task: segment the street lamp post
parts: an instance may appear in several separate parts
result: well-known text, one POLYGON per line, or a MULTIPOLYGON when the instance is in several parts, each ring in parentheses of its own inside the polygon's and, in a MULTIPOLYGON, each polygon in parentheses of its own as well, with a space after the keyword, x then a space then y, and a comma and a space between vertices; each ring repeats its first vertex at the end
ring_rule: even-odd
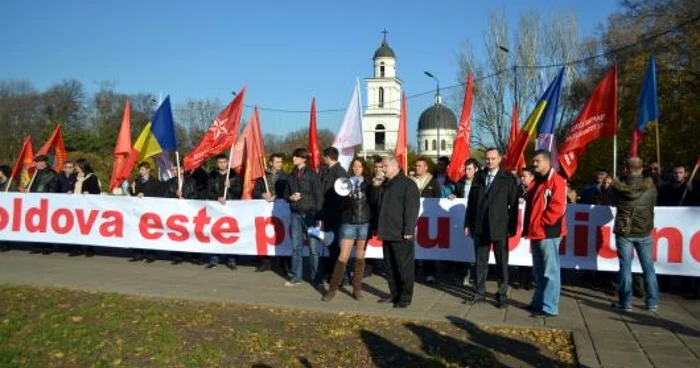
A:
MULTIPOLYGON (((514 102, 517 107, 518 104, 518 88, 517 69, 517 65, 514 60, 514 62, 512 68, 513 69, 514 79, 514 102)), ((508 48, 499 45, 498 48, 502 51, 510 55, 510 51, 508 48)))
POLYGON ((436 114, 437 136, 436 154, 436 163, 440 156, 441 141, 440 140, 440 96, 439 79, 429 72, 424 70, 425 75, 435 80, 436 82, 436 96, 435 100, 436 114))

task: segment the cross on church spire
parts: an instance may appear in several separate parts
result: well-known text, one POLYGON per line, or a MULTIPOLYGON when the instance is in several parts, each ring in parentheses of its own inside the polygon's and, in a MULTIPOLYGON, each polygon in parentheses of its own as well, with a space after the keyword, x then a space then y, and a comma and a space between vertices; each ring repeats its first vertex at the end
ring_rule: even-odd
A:
POLYGON ((386 37, 389 32, 388 32, 385 27, 382 32, 380 33, 382 33, 384 37, 383 41, 386 42, 386 37))

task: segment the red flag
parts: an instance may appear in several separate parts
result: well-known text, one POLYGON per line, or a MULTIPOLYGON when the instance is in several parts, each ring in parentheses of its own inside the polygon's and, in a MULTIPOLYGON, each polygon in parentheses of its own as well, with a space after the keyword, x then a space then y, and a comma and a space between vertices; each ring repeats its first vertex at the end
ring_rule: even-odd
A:
POLYGON ((255 181, 265 175, 264 159, 265 153, 258 109, 256 106, 253 118, 249 124, 250 128, 245 138, 245 169, 244 178, 242 199, 252 199, 255 181))
POLYGON ((194 150, 187 155, 184 159, 184 170, 187 171, 194 169, 200 166, 204 160, 223 151, 231 146, 236 140, 240 124, 246 87, 243 88, 230 103, 218 116, 204 135, 194 150))
POLYGON ((471 123, 472 97, 472 91, 473 75, 470 73, 468 77, 460 120, 460 124, 457 137, 455 138, 452 155, 447 171, 448 178, 453 182, 459 181, 465 174, 464 164, 470 156, 470 141, 471 123))
POLYGON ((309 131, 308 150, 310 155, 310 159, 308 165, 310 169, 316 171, 320 168, 321 160, 321 156, 318 138, 316 115, 315 97, 312 101, 310 116, 309 131))
POLYGON ((611 137, 616 134, 617 126, 617 68, 615 65, 599 83, 593 93, 571 125, 566 138, 559 152, 559 161, 568 178, 572 177, 577 169, 579 159, 585 152, 585 146, 591 142, 601 137, 611 137))
POLYGON ((131 134, 130 111, 130 102, 127 98, 125 105, 122 123, 120 129, 118 139, 114 151, 114 159, 113 168, 110 185, 110 192, 119 186, 123 180, 120 180, 118 177, 122 170, 132 149, 131 144, 131 134))
POLYGON ((47 155, 49 158, 49 167, 53 168, 56 171, 61 171, 63 164, 67 159, 67 154, 64 143, 61 130, 61 124, 58 124, 48 141, 39 149, 36 155, 47 155))
MULTIPOLYGON (((509 138, 509 142, 507 152, 511 152, 515 150, 515 147, 519 133, 519 111, 516 103, 513 106, 511 117, 511 124, 509 138)), ((521 154, 515 167, 513 168, 516 170, 520 170, 526 167, 525 159, 524 154, 521 154)))
POLYGON ((20 152, 14 165, 8 181, 7 186, 4 190, 8 189, 12 181, 18 182, 18 187, 20 191, 24 191, 28 186, 31 180, 35 168, 33 150, 30 136, 26 136, 20 152))
POLYGON ((400 169, 407 175, 408 169, 408 150, 407 127, 407 114, 408 116, 406 98, 405 93, 402 94, 401 109, 400 114, 398 135, 396 148, 395 152, 395 156, 399 164, 400 169))

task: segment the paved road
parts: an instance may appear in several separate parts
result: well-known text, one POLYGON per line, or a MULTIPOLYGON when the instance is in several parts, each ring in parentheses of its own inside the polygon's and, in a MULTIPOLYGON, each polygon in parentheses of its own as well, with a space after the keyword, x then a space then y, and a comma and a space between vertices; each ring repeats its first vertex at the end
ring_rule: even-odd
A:
MULTIPOLYGON (((331 303, 322 303, 318 292, 306 284, 290 288, 284 286, 284 278, 273 272, 255 273, 253 267, 240 267, 235 272, 222 267, 211 270, 188 264, 172 265, 167 261, 158 261, 152 264, 127 262, 127 259, 116 254, 88 259, 81 257, 72 258, 61 252, 48 255, 32 254, 18 249, 0 255, 0 283, 62 287, 73 289, 103 291, 155 297, 260 305, 330 312, 343 312, 444 321, 452 317, 459 317, 483 326, 546 327, 572 330, 580 363, 586 367, 700 367, 700 300, 688 301, 672 295, 662 295, 660 312, 652 313, 643 310, 643 301, 635 300, 635 312, 619 314, 609 310, 610 297, 601 292, 578 287, 563 287, 559 317, 544 319, 532 318, 521 308, 530 300, 530 291, 511 290, 512 306, 503 311, 488 303, 470 307, 461 303, 467 292, 462 288, 445 283, 435 287, 417 284, 413 305, 406 310, 397 310, 375 302, 387 290, 385 281, 377 275, 366 280, 364 290, 367 297, 361 302, 354 301, 349 295, 341 294, 331 303)), ((494 290, 496 285, 489 284, 490 290, 494 290)))

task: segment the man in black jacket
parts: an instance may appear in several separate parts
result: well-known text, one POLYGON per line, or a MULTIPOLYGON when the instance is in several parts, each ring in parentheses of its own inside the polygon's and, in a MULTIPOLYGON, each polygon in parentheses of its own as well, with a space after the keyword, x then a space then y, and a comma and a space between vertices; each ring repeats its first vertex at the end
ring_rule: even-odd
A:
POLYGON ((315 287, 320 287, 323 281, 319 273, 319 261, 322 245, 319 239, 308 236, 308 229, 317 225, 317 215, 323 204, 323 193, 321 184, 317 174, 306 166, 309 155, 308 149, 298 148, 293 151, 292 159, 295 167, 288 177, 284 198, 288 201, 291 213, 290 222, 290 227, 292 242, 292 262, 291 279, 284 285, 289 286, 296 286, 302 281, 303 267, 303 240, 308 238, 311 257, 311 280, 315 287))
POLYGON ((665 206, 672 207, 681 206, 681 199, 685 191, 688 191, 683 205, 687 205, 688 201, 692 198, 692 187, 688 182, 688 173, 684 165, 676 165, 673 169, 673 180, 660 187, 658 195, 658 206, 665 206))
POLYGON ((74 170, 74 162, 70 161, 63 162, 62 173, 58 174, 58 193, 73 193, 75 184, 77 180, 77 175, 74 170))
POLYGON ((37 170, 33 181, 31 187, 29 188, 29 192, 34 193, 54 193, 58 192, 58 175, 53 169, 48 166, 48 157, 45 155, 37 155, 34 160, 36 169, 37 170))
MULTIPOLYGON (((287 183, 287 174, 282 170, 283 162, 282 154, 278 153, 274 153, 270 155, 268 162, 268 168, 265 174, 265 179, 261 178, 257 179, 254 186, 253 195, 253 199, 263 199, 269 202, 273 202, 278 199, 283 199, 287 183)), ((260 260, 260 265, 256 268, 256 272, 264 272, 270 270, 272 257, 266 256, 262 256, 260 260)))
MULTIPOLYGON (((198 199, 197 185, 195 180, 191 175, 187 174, 183 175, 182 171, 178 169, 178 175, 166 181, 163 185, 163 192, 162 196, 165 198, 178 199, 189 199, 191 200, 198 199)), ((172 264, 179 264, 183 262, 186 257, 189 261, 194 258, 192 253, 187 253, 171 251, 170 254, 173 259, 172 264)))
MULTIPOLYGON (((416 184, 419 190, 421 198, 441 198, 441 186, 436 178, 440 171, 439 169, 434 176, 429 171, 428 157, 418 157, 415 163, 416 176, 412 177, 416 184)), ((426 282, 432 284, 436 282, 437 266, 437 261, 433 260, 425 260, 422 262, 423 266, 423 271, 426 282)), ((442 171, 443 183, 445 178, 444 174, 446 169, 446 165, 444 170, 442 171)))
POLYGON ((612 305, 614 309, 624 311, 632 311, 632 276, 631 269, 633 250, 636 250, 643 272, 646 291, 646 309, 650 311, 656 311, 659 303, 659 290, 652 256, 653 240, 651 235, 654 225, 654 208, 657 198, 657 190, 652 178, 642 176, 643 164, 641 159, 634 157, 626 160, 625 167, 627 173, 619 179, 615 179, 612 184, 612 205, 617 208, 613 231, 616 236, 616 245, 619 261, 618 302, 612 305))
MULTIPOLYGON (((147 197, 160 197, 162 194, 162 189, 161 182, 155 177, 151 175, 151 165, 147 162, 143 161, 138 165, 139 173, 139 177, 132 184, 132 194, 140 198, 147 197)), ((153 250, 134 249, 131 262, 138 262, 144 260, 149 263, 155 262, 156 252, 153 250)))
POLYGON ((518 189, 516 179, 512 174, 498 167, 503 157, 497 148, 488 148, 485 153, 486 163, 486 168, 477 174, 469 194, 469 203, 465 220, 465 233, 472 238, 475 246, 476 264, 476 281, 475 294, 471 303, 485 301, 486 288, 485 288, 488 271, 488 261, 491 243, 493 244, 498 282, 498 291, 496 295, 497 306, 501 308, 505 307, 507 302, 508 272, 508 239, 516 234, 518 210, 518 189))
POLYGON ((378 217, 377 224, 377 236, 383 243, 383 254, 386 267, 387 280, 391 298, 381 300, 381 302, 392 302, 396 308, 407 308, 412 302, 415 266, 415 255, 414 234, 420 207, 420 193, 415 183, 401 172, 396 157, 384 157, 383 162, 383 169, 387 178, 382 185, 381 190, 378 194, 378 213, 373 214, 378 217))
MULTIPOLYGON (((458 199, 467 199, 467 209, 469 205, 468 201, 470 192, 473 185, 475 176, 479 169, 479 163, 473 158, 468 158, 464 164, 465 170, 465 176, 457 182, 452 184, 448 184, 446 192, 449 193, 447 198, 451 200, 458 199)), ((460 263, 456 266, 457 272, 458 282, 467 287, 472 286, 472 273, 473 263, 460 263)))
MULTIPOLYGON (((321 227, 325 231, 332 232, 336 235, 333 241, 329 246, 329 257, 326 258, 321 272, 328 273, 327 278, 330 278, 330 270, 332 270, 340 254, 339 238, 338 233, 341 221, 341 208, 343 200, 336 192, 334 188, 335 181, 339 178, 348 176, 346 171, 338 161, 339 153, 338 149, 334 147, 327 147, 323 152, 323 160, 327 168, 321 176, 321 180, 323 195, 323 204, 318 217, 321 227)), ((347 273, 343 280, 347 280, 347 273)))
MULTIPOLYGON (((210 200, 216 200, 223 205, 226 205, 226 201, 237 200, 241 200, 243 189, 243 183, 238 173, 240 173, 240 166, 235 169, 230 168, 228 157, 224 154, 220 154, 216 156, 216 169, 210 173, 208 184, 208 193, 207 198, 210 200), (228 183, 226 180, 228 174, 228 183)), ((237 269, 235 256, 231 255, 221 255, 228 269, 233 270, 237 269)), ((206 269, 216 268, 219 265, 220 255, 211 255, 206 269)))

